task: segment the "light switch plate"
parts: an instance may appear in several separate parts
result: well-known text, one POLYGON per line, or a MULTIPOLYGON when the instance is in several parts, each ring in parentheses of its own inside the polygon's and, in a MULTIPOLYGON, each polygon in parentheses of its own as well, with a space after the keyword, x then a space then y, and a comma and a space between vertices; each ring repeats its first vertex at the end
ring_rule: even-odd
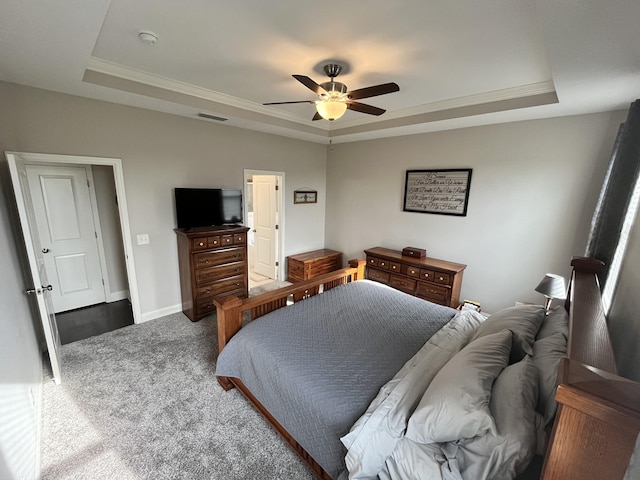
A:
POLYGON ((138 234, 137 237, 137 244, 140 245, 149 244, 150 242, 149 235, 147 234, 138 234))

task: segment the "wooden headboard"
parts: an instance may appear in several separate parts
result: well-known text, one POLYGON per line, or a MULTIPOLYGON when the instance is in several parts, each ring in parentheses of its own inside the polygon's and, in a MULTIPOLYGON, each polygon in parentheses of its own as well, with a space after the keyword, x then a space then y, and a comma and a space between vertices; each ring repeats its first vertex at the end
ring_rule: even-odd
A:
POLYGON ((597 273, 604 265, 601 261, 576 256, 572 261, 573 270, 571 286, 566 305, 570 315, 570 330, 568 346, 568 358, 563 359, 559 369, 556 399, 559 405, 552 431, 541 478, 547 480, 623 479, 640 430, 640 384, 618 376, 614 353, 608 331, 606 317, 603 309, 597 273))

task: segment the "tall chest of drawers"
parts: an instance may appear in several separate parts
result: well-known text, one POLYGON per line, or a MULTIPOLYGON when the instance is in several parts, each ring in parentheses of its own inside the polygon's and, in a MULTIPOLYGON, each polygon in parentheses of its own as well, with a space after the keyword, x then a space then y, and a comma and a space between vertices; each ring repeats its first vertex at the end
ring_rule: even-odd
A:
POLYGON ((403 256, 401 252, 380 247, 365 250, 367 264, 366 273, 366 278, 386 284, 397 289, 432 302, 457 308, 460 302, 460 293, 463 274, 467 265, 427 257, 423 258, 418 258, 403 256))
POLYGON ((227 295, 235 295, 242 298, 248 297, 247 227, 239 226, 230 227, 229 226, 208 228, 176 229, 178 249, 182 307, 183 313, 194 322, 215 311, 214 300, 227 295))

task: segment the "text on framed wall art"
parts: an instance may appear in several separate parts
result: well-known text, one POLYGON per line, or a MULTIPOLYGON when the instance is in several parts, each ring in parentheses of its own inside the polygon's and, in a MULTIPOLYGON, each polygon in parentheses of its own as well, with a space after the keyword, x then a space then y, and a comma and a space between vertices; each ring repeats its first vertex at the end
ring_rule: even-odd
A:
POLYGON ((438 170, 407 170, 406 174, 403 211, 411 212, 428 213, 448 215, 466 216, 468 203, 472 169, 442 169, 438 170))

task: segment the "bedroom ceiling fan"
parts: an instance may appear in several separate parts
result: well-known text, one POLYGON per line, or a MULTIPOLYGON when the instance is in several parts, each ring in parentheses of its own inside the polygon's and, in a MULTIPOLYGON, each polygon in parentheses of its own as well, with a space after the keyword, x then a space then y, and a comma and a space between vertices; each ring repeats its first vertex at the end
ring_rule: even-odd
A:
POLYGON ((323 118, 332 121, 343 116, 347 109, 377 116, 383 114, 386 110, 355 101, 361 99, 382 95, 399 91, 399 86, 392 82, 350 91, 347 91, 346 85, 335 80, 342 70, 342 66, 338 64, 328 64, 323 67, 324 72, 331 80, 318 84, 306 75, 291 75, 297 80, 318 95, 318 100, 275 102, 264 103, 263 105, 275 105, 305 103, 315 104, 317 111, 312 120, 319 120, 323 118))

